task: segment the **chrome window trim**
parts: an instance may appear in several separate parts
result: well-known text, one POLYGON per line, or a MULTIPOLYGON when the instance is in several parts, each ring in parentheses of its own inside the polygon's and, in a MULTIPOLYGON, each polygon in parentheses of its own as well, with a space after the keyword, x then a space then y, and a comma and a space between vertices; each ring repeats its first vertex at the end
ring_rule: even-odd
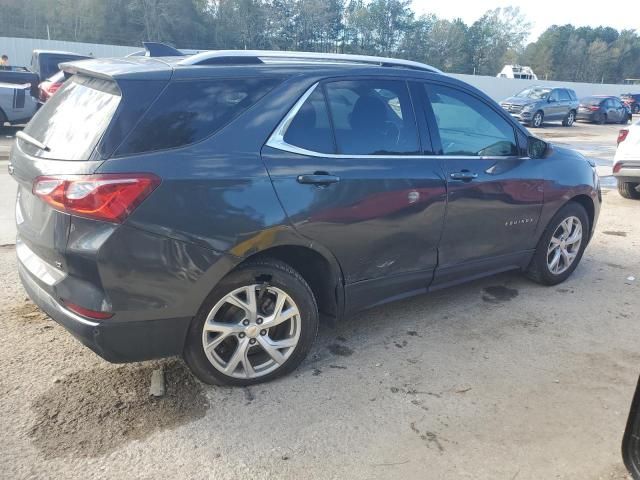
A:
POLYGON ((397 154, 383 155, 375 155, 323 153, 309 150, 287 143, 284 139, 287 130, 295 117, 308 98, 310 97, 318 86, 320 82, 316 82, 306 91, 283 118, 265 144, 265 145, 278 150, 301 155, 319 158, 338 159, 448 159, 489 160, 520 160, 527 159, 530 157, 508 156, 475 156, 471 155, 467 156, 455 155, 401 155, 397 154))

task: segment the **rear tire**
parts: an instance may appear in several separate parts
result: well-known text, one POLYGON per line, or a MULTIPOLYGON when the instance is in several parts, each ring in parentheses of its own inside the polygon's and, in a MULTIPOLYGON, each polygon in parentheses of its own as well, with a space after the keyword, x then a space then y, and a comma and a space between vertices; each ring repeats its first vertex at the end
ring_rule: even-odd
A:
POLYGON ((575 120, 576 112, 572 110, 571 110, 563 120, 562 122, 562 126, 566 127, 570 127, 574 124, 575 120))
POLYGON ((595 123, 596 123, 599 125, 604 125, 606 122, 607 124, 607 115, 605 114, 599 114, 597 118, 595 123))
POLYGON ((184 358, 194 374, 206 384, 245 386, 268 381, 291 372, 302 362, 313 345, 318 329, 318 310, 315 298, 308 284, 300 274, 285 263, 270 258, 248 262, 229 274, 211 292, 192 321, 185 344, 184 358))
POLYGON ((637 190, 640 185, 640 183, 634 182, 626 182, 619 179, 618 182, 618 190, 620 194, 623 198, 630 199, 640 199, 640 191, 637 190))
POLYGON ((537 245, 534 255, 525 272, 528 277, 538 283, 549 286, 558 284, 566 280, 575 270, 581 259, 589 237, 590 227, 587 212, 583 206, 575 202, 569 202, 556 213, 549 223, 537 245))

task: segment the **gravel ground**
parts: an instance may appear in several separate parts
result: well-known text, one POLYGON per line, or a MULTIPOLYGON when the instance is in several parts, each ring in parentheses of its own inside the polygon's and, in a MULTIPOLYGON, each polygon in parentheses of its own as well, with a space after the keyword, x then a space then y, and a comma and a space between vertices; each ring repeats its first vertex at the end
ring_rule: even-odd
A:
POLYGON ((344 478, 591 479, 627 479, 620 461, 620 443, 630 402, 640 368, 640 312, 640 203, 623 199, 608 189, 597 233, 576 273, 564 284, 546 289, 513 272, 378 308, 353 317, 335 329, 322 328, 315 349, 299 369, 287 378, 250 388, 207 387, 194 380, 178 359, 117 366, 102 361, 29 303, 17 279, 13 247, 0 247, 0 370, 0 478, 34 478, 344 478), (147 396, 151 372, 161 365, 166 370, 167 396, 157 399, 147 396))

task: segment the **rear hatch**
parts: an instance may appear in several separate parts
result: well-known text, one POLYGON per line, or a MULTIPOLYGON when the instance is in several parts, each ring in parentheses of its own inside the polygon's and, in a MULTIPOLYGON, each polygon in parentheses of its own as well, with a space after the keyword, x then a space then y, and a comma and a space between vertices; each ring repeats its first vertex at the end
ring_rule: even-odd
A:
POLYGON ((36 114, 25 128, 21 137, 17 138, 10 155, 10 170, 19 185, 15 213, 18 233, 17 246, 24 246, 51 265, 65 269, 64 255, 73 217, 50 205, 34 194, 34 183, 45 177, 63 178, 67 176, 88 175, 94 173, 129 131, 133 122, 137 121, 145 108, 141 103, 148 106, 171 75, 171 68, 162 63, 159 68, 164 71, 160 76, 152 74, 159 67, 151 68, 133 66, 131 60, 93 60, 65 65, 65 70, 73 75, 36 114), (141 70, 152 73, 148 82, 139 82, 141 70), (126 106, 122 99, 129 88, 132 99, 126 106), (135 79, 127 81, 127 71, 132 71, 135 79), (146 93, 138 94, 140 89, 144 89, 146 93))
POLYGON ((38 112, 24 130, 25 134, 45 145, 47 149, 43 149, 18 137, 12 150, 10 159, 14 177, 19 185, 16 207, 16 220, 19 239, 44 260, 52 264, 63 262, 63 255, 70 226, 69 216, 54 209, 34 195, 32 191, 35 179, 42 176, 77 174, 91 174, 103 161, 94 156, 95 147, 110 123, 121 100, 121 94, 115 82, 76 75, 38 112))

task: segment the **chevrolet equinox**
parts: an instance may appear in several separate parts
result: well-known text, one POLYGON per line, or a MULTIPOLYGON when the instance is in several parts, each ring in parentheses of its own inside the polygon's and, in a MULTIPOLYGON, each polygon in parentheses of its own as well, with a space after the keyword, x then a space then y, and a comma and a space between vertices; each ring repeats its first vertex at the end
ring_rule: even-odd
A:
POLYGON ((578 153, 538 140, 484 93, 425 64, 377 57, 257 51, 210 51, 188 56, 95 59, 62 64, 70 78, 19 134, 10 156, 9 170, 19 185, 16 208, 18 273, 32 301, 92 350, 110 362, 130 362, 181 354, 198 379, 213 384, 246 385, 269 380, 295 369, 314 343, 320 317, 331 322, 367 308, 503 271, 518 269, 540 284, 553 285, 565 280, 575 270, 594 231, 602 200, 594 165, 578 153))

